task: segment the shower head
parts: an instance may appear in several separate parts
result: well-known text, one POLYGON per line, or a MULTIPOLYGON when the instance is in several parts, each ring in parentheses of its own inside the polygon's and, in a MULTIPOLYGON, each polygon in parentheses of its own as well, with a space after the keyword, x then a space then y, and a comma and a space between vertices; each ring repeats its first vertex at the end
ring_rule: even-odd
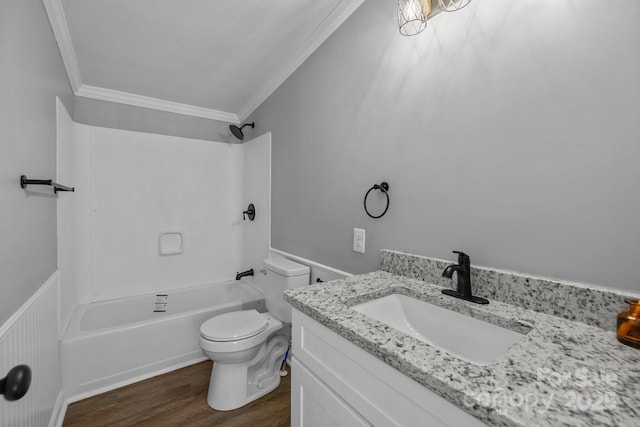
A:
POLYGON ((240 127, 239 127, 235 125, 230 125, 229 128, 232 133, 235 137, 241 141, 244 139, 244 135, 242 131, 243 127, 249 126, 253 129, 255 125, 255 121, 251 123, 246 123, 240 127))

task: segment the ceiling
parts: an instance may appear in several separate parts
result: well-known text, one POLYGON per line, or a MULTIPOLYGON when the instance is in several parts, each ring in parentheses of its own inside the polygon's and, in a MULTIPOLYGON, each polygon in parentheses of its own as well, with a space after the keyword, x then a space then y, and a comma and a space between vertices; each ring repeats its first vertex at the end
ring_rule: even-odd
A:
POLYGON ((364 0, 125 0, 44 0, 72 87, 76 95, 201 117, 238 123, 243 120, 256 108, 350 16, 364 0))

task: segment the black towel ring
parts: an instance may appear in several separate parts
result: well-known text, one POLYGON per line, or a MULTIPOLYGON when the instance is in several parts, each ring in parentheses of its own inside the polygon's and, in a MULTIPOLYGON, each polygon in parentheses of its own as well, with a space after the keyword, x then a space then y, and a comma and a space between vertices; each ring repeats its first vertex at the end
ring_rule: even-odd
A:
POLYGON ((369 189, 365 195, 364 200, 364 209, 368 216, 375 219, 380 218, 385 215, 389 207, 390 201, 388 193, 389 187, 388 182, 383 182, 379 185, 375 184, 369 189), (367 208, 367 198, 369 194, 372 190, 378 190, 378 189, 384 193, 387 199, 386 206, 384 210, 381 214, 377 216, 371 215, 367 208))

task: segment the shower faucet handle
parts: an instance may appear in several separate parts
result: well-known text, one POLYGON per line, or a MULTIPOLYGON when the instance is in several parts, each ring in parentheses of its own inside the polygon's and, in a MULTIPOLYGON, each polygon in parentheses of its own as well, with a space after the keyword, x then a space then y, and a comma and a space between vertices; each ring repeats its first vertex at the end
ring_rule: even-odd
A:
POLYGON ((249 220, 252 221, 255 219, 255 207, 253 203, 250 203, 246 211, 243 211, 243 220, 246 220, 246 216, 248 216, 249 220))

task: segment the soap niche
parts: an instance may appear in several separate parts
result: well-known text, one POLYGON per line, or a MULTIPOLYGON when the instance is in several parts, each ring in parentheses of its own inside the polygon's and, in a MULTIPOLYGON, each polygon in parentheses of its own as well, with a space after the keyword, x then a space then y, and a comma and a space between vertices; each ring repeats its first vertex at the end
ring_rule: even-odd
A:
POLYGON ((161 232, 159 236, 159 255, 172 255, 179 254, 183 253, 184 247, 184 241, 182 232, 171 231, 169 232, 161 232))

